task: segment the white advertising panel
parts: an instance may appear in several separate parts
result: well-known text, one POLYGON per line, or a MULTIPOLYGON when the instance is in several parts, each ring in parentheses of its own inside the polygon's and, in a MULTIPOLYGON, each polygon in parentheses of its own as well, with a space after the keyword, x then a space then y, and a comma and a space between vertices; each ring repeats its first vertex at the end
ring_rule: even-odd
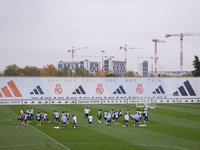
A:
POLYGON ((151 103, 151 99, 147 98, 149 99, 144 99, 146 98, 142 99, 128 99, 128 103, 130 104, 141 103, 151 103))
POLYGON ((76 104, 101 104, 101 100, 76 100, 76 104))
POLYGON ((178 103, 200 103, 200 99, 178 99, 178 103))
POLYGON ((23 100, 23 105, 39 105, 44 104, 49 105, 49 100, 23 100))
POLYGON ((168 98, 170 99, 152 99, 152 103, 177 103, 177 99, 172 99, 168 98))
POLYGON ((106 100, 102 100, 102 104, 127 104, 127 100, 123 99, 118 100, 114 99, 110 100, 108 99, 104 99, 106 100))
POLYGON ((21 105, 22 103, 22 101, 20 100, 0 100, 0 105, 21 105))
POLYGON ((75 104, 75 100, 50 100, 50 104, 75 104))
POLYGON ((133 99, 137 97, 140 98, 147 96, 151 98, 165 98, 180 99, 184 98, 186 99, 191 98, 195 99, 200 98, 200 78, 76 78, 54 77, 0 77, 0 100, 24 99, 39 100, 63 100, 78 99, 82 100, 105 99, 115 100, 118 99, 133 99))

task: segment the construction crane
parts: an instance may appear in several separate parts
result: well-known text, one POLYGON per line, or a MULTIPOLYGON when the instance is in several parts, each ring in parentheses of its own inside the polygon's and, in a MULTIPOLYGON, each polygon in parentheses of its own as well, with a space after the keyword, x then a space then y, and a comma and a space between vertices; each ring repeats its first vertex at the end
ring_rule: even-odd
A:
MULTIPOLYGON (((132 57, 135 58, 142 58, 145 59, 143 58, 152 59, 152 60, 156 57, 132 57)), ((153 73, 153 61, 151 67, 152 75, 153 73)), ((158 60, 158 57, 157 58, 158 60)))
POLYGON ((74 49, 74 48, 73 46, 71 50, 68 50, 68 52, 72 52, 72 71, 74 71, 74 52, 78 50, 85 49, 88 47, 78 48, 74 49))
POLYGON ((154 56, 155 60, 155 77, 157 77, 157 57, 158 59, 157 54, 157 45, 158 41, 160 43, 166 43, 166 41, 156 39, 152 39, 152 42, 155 42, 155 58, 154 56))
POLYGON ((125 47, 121 47, 119 48, 120 50, 123 49, 125 50, 125 75, 127 72, 127 49, 140 49, 142 48, 137 48, 127 47, 127 44, 125 44, 125 47))
POLYGON ((102 68, 104 71, 104 52, 106 51, 102 50, 102 68))
POLYGON ((180 72, 182 76, 183 72, 183 37, 186 36, 196 36, 200 35, 200 33, 194 33, 190 32, 192 33, 187 33, 173 34, 166 34, 165 36, 166 38, 171 37, 181 36, 180 37, 180 72))

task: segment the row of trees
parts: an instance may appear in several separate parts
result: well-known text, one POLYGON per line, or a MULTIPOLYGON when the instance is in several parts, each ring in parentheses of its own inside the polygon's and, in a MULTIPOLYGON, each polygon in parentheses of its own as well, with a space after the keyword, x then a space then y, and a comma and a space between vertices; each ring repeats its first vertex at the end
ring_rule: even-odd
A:
POLYGON ((56 70, 55 66, 51 64, 49 64, 40 69, 40 68, 35 67, 27 66, 23 68, 18 67, 16 64, 11 65, 7 66, 2 75, 3 76, 72 76, 72 70, 67 67, 66 67, 61 70, 56 70))
POLYGON ((0 74, 0 76, 53 76, 60 76, 71 77, 75 76, 79 77, 83 76, 86 77, 90 77, 94 76, 99 77, 108 77, 113 76, 117 77, 119 76, 110 72, 112 71, 106 72, 98 70, 95 75, 94 75, 90 73, 84 68, 81 67, 77 68, 73 73, 72 70, 70 68, 66 67, 65 67, 61 70, 56 70, 55 66, 51 64, 49 64, 40 69, 41 68, 27 66, 23 68, 18 67, 16 64, 14 64, 6 67, 3 74, 0 74))
MULTIPOLYGON (((72 70, 70 68, 66 67, 61 70, 56 70, 55 66, 51 64, 49 64, 41 69, 34 67, 27 66, 23 68, 18 67, 15 63, 14 65, 10 65, 6 67, 3 74, 0 74, 0 76, 60 76, 71 77, 75 76, 80 77, 80 76, 89 77, 95 76, 96 77, 121 77, 120 75, 112 73, 112 71, 105 72, 102 68, 102 70, 98 70, 95 75, 94 75, 90 73, 84 68, 77 68, 73 73, 72 70)), ((198 57, 196 56, 195 55, 195 59, 193 62, 194 68, 195 70, 190 73, 182 75, 185 77, 194 76, 200 76, 200 62, 198 57)), ((139 77, 135 75, 133 71, 128 71, 128 72, 124 74, 124 76, 129 77, 139 77)), ((159 77, 166 77, 169 75, 159 75, 159 77)), ((151 75, 152 77, 154 76, 152 75, 151 75)))
MULTIPOLYGON (((77 68, 73 73, 72 70, 70 68, 66 67, 65 67, 61 70, 56 70, 55 66, 51 64, 49 64, 41 69, 37 68, 38 67, 33 67, 27 66, 23 68, 18 67, 16 64, 14 64, 6 67, 3 74, 0 75, 1 76, 60 76, 71 77, 75 76, 80 77, 82 76, 87 77, 121 77, 120 75, 112 73, 112 71, 105 72, 102 68, 102 70, 97 70, 96 74, 94 75, 90 73, 84 68, 81 67, 77 68)), ((132 72, 134 71, 128 71, 127 74, 124 75, 130 77, 135 77, 135 74, 132 72)))

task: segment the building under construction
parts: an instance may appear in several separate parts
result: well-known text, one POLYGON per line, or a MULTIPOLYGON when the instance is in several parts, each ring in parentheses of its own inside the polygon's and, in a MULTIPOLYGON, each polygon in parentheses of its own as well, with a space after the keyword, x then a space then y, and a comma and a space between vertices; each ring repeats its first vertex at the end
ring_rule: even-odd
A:
MULTIPOLYGON (((101 62, 99 61, 97 62, 93 61, 85 60, 83 61, 74 61, 74 63, 72 66, 72 62, 73 61, 60 61, 56 63, 56 68, 57 70, 61 70, 65 67, 69 67, 70 69, 75 70, 76 69, 79 67, 83 67, 90 73, 95 74, 97 70, 101 70, 102 69, 101 62), (75 67, 72 69, 72 67, 73 65, 75 67)), ((109 60, 104 60, 104 70, 105 72, 110 71, 115 74, 119 74, 119 75, 123 76, 125 72, 125 62, 123 61, 113 61, 115 60, 107 59, 109 60)))

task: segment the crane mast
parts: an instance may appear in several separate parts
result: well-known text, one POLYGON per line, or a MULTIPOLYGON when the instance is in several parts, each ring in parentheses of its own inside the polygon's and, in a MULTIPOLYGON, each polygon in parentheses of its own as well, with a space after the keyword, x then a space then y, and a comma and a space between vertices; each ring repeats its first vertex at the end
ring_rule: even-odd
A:
POLYGON ((186 36, 196 36, 200 35, 199 33, 194 33, 190 32, 192 33, 187 33, 173 34, 166 34, 165 36, 166 38, 171 37, 175 37, 180 36, 180 73, 182 76, 183 72, 183 37, 186 36))
POLYGON ((74 49, 74 48, 73 46, 71 50, 69 50, 67 51, 72 53, 72 71, 74 71, 74 52, 78 50, 85 49, 88 47, 78 48, 74 49))
POLYGON ((152 42, 155 42, 155 58, 154 56, 155 60, 155 77, 157 77, 157 57, 158 59, 157 54, 157 43, 166 43, 166 41, 155 39, 153 39, 152 42))
POLYGON ((123 49, 125 50, 125 75, 127 72, 127 49, 140 49, 142 48, 134 48, 130 47, 128 48, 126 43, 125 46, 126 47, 121 47, 119 48, 120 50, 123 49))

